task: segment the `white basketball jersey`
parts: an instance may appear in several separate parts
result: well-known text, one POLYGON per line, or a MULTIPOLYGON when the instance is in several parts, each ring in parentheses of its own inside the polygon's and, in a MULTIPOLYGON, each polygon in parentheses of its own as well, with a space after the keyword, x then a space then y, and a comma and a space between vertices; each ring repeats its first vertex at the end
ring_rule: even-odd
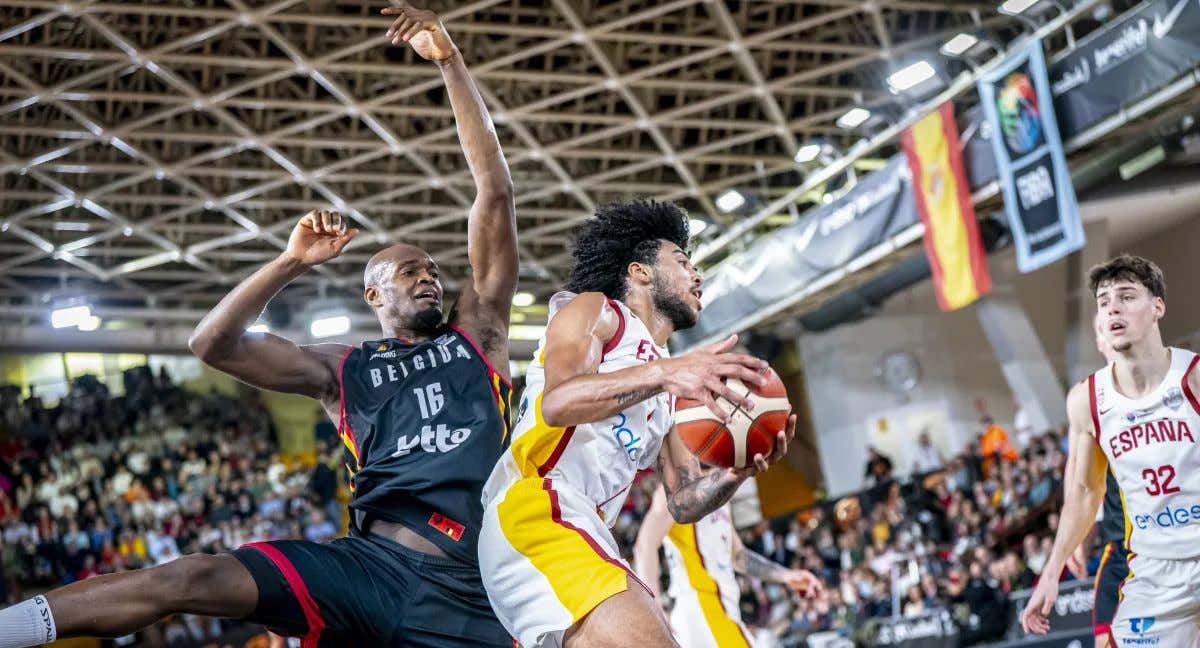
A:
MULTIPOLYGON (((612 527, 638 471, 654 465, 663 441, 673 423, 673 399, 665 392, 635 404, 602 421, 563 428, 550 427, 542 420, 541 403, 545 381, 545 338, 543 337, 530 365, 510 448, 494 469, 484 489, 485 504, 518 479, 533 477, 550 478, 570 485, 593 501, 604 521, 612 527)), ((619 321, 615 336, 605 345, 598 373, 605 374, 669 357, 669 350, 656 344, 645 324, 622 302, 611 299, 607 302, 617 313, 619 321)), ((551 318, 556 312, 561 293, 551 300, 551 318)))
POLYGON ((1200 445, 1200 404, 1186 381, 1200 357, 1189 351, 1171 348, 1171 365, 1163 381, 1155 390, 1136 400, 1125 397, 1114 386, 1112 364, 1089 377, 1090 406, 1097 437, 1121 490, 1125 512, 1126 545, 1131 553, 1162 559, 1184 559, 1200 556, 1200 445))
POLYGON ((732 556, 735 530, 730 512, 730 505, 726 504, 694 524, 673 524, 662 544, 668 565, 669 587, 668 593, 676 601, 695 598, 697 593, 717 594, 727 615, 734 620, 740 620, 739 599, 740 591, 733 567, 732 556))

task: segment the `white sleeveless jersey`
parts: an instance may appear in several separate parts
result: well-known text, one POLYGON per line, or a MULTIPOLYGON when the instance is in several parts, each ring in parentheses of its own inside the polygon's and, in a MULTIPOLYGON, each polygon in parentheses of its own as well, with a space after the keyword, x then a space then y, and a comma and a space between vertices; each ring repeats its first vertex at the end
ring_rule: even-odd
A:
POLYGON ((732 560, 735 530, 730 512, 730 505, 726 504, 694 524, 684 524, 674 523, 662 543, 668 566, 669 586, 668 592, 674 601, 694 598, 699 594, 716 594, 727 616, 735 620, 740 619, 739 601, 740 591, 736 578, 732 560))
POLYGON ((1155 390, 1136 400, 1125 397, 1114 386, 1112 364, 1089 377, 1090 407, 1097 439, 1108 459, 1110 468, 1120 487, 1125 513, 1125 543, 1131 553, 1161 559, 1184 559, 1200 556, 1200 445, 1200 404, 1186 381, 1200 358, 1190 351, 1171 348, 1171 365, 1162 383, 1155 390))
MULTIPOLYGON (((530 365, 510 448, 495 467, 483 491, 485 505, 504 492, 508 486, 523 478, 550 478, 558 485, 567 484, 591 500, 606 524, 612 526, 638 471, 653 466, 673 418, 673 400, 666 392, 635 404, 602 421, 563 428, 548 426, 541 415, 541 404, 545 382, 545 338, 543 337, 530 365)), ((618 328, 613 338, 605 345, 598 373, 609 373, 669 357, 668 349, 656 345, 645 324, 622 302, 609 298, 608 303, 618 314, 618 328)), ((561 293, 552 298, 551 318, 555 314, 561 293)))

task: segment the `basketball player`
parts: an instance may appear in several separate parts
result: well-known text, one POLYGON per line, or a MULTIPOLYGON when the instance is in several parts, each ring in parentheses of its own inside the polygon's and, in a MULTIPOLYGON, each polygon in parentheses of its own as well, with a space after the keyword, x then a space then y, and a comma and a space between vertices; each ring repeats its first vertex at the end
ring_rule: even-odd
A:
MULTIPOLYGON (((1125 534, 1129 574, 1120 587, 1118 607, 1109 630, 1112 646, 1158 646, 1183 647, 1200 645, 1200 601, 1195 590, 1200 582, 1200 457, 1195 438, 1200 432, 1200 374, 1194 369, 1200 357, 1190 352, 1164 346, 1158 322, 1165 314, 1165 284, 1160 268, 1144 258, 1123 255, 1091 270, 1089 284, 1096 297, 1100 329, 1112 353, 1112 363, 1070 390, 1067 403, 1074 454, 1054 548, 1043 574, 1059 574, 1066 560, 1087 533, 1104 496, 1106 468, 1112 470, 1124 499, 1125 534)), ((1041 578, 1021 618, 1026 631, 1044 635, 1049 629, 1047 617, 1059 593, 1055 578, 1041 578)))
MULTIPOLYGON (((1106 483, 1101 516, 1094 527, 1101 541, 1101 559, 1094 580, 1093 622, 1094 648, 1108 647, 1112 620, 1116 612, 1120 583, 1128 576, 1127 555, 1125 548, 1125 516, 1119 487, 1111 470, 1106 472, 1106 483)), ((1086 578, 1086 564, 1089 557, 1085 547, 1091 544, 1086 539, 1076 550, 1067 564, 1068 569, 1080 579, 1086 578)), ((1115 357, 1101 331, 1098 316, 1095 321, 1095 339, 1098 352, 1111 363, 1115 357)), ((1079 453, 1071 447, 1069 451, 1068 461, 1065 474, 1071 474, 1074 457, 1079 453)))
POLYGON ((763 385, 766 362, 730 351, 737 337, 678 358, 671 358, 665 345, 672 332, 695 325, 701 306, 701 278, 687 256, 688 216, 671 203, 636 201, 603 207, 581 227, 574 249, 574 266, 567 290, 551 299, 549 325, 529 370, 512 444, 496 466, 484 489, 486 508, 480 539, 480 566, 490 600, 500 620, 525 648, 562 645, 595 648, 636 645, 657 648, 675 645, 660 606, 621 558, 609 526, 615 521, 637 471, 656 465, 666 491, 667 507, 676 520, 693 523, 726 503, 743 480, 784 455, 796 420, 791 416, 770 457, 754 456, 754 464, 743 470, 703 468, 675 435, 670 433, 674 397, 702 400, 723 421, 731 416, 714 399, 718 395, 751 412, 754 403, 734 393, 722 380, 735 377, 747 384, 763 385))
POLYGON ((748 648, 754 644, 741 619, 739 607, 740 590, 734 572, 767 582, 780 583, 805 596, 815 596, 822 590, 818 579, 808 571, 787 568, 746 548, 736 532, 728 503, 694 524, 676 523, 667 509, 665 491, 660 487, 655 490, 651 506, 642 521, 634 548, 634 570, 656 596, 660 595, 660 570, 658 550, 662 546, 667 559, 669 578, 669 593, 673 603, 670 615, 670 626, 681 645, 690 648, 748 648))
POLYGON ((357 232, 336 212, 310 212, 294 227, 285 252, 238 285, 199 325, 189 345, 204 362, 258 388, 312 396, 339 426, 351 475, 352 535, 326 544, 292 540, 252 543, 225 555, 191 555, 155 568, 88 579, 0 612, 0 647, 32 646, 67 636, 124 636, 175 612, 248 619, 281 634, 303 637, 302 646, 511 646, 511 639, 491 611, 478 573, 476 545, 482 514, 480 495, 483 482, 506 445, 509 356, 506 343, 509 312, 518 272, 514 204, 509 173, 488 113, 453 42, 434 13, 405 7, 383 11, 398 17, 390 32, 441 68, 477 193, 467 221, 471 274, 445 324, 439 269, 427 253, 411 245, 395 245, 376 253, 366 265, 364 298, 378 316, 384 338, 352 347, 335 344, 299 346, 279 336, 245 332, 279 290, 315 266, 336 258, 357 232))

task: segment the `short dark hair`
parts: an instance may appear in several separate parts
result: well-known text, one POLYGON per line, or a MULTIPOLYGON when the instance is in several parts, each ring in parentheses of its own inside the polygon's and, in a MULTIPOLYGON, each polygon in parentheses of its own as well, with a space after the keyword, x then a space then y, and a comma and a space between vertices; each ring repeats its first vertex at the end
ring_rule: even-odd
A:
POLYGON ((623 299, 627 290, 627 268, 630 263, 637 262, 651 265, 655 263, 661 240, 673 243, 686 252, 689 234, 689 219, 685 211, 673 203, 650 200, 635 200, 629 202, 613 203, 600 207, 593 216, 584 223, 576 235, 573 248, 574 263, 566 288, 574 293, 601 292, 612 299, 623 299))
POLYGON ((1165 299, 1165 279, 1162 271, 1152 260, 1129 254, 1122 254, 1102 264, 1092 267, 1089 272, 1089 288, 1094 296, 1102 284, 1114 281, 1126 281, 1140 284, 1146 287, 1153 296, 1165 299))

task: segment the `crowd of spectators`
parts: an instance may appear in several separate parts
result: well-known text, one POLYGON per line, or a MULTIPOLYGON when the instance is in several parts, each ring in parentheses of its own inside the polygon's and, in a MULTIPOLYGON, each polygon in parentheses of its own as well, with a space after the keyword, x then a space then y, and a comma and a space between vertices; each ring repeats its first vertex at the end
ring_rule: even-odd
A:
MULTIPOLYGON (((125 372, 122 396, 112 397, 105 385, 88 376, 75 381, 60 402, 49 408, 37 396, 20 398, 15 388, 3 388, 0 401, 0 600, 13 602, 51 588, 99 575, 157 565, 188 553, 226 551, 250 541, 287 538, 330 539, 338 533, 342 514, 336 496, 336 454, 320 455, 316 468, 286 465, 277 450, 272 420, 253 390, 236 399, 216 393, 187 395, 163 372, 155 374, 145 367, 125 372)), ((188 645, 205 643, 237 624, 181 615, 137 636, 116 641, 117 645, 188 645)))

